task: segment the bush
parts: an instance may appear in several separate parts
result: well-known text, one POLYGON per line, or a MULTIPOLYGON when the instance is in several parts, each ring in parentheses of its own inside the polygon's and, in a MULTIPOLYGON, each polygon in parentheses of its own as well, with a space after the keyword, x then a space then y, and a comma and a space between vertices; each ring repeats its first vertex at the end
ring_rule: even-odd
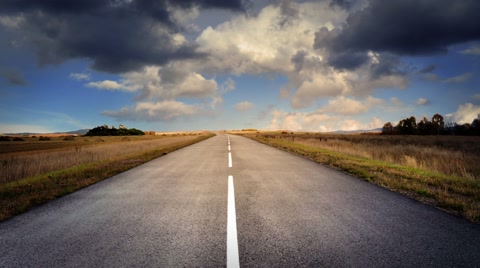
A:
POLYGON ((20 137, 17 137, 13 138, 13 141, 26 141, 22 138, 20 137))
POLYGON ((49 137, 40 136, 39 139, 39 141, 49 141, 52 139, 49 137))
POLYGON ((10 138, 5 136, 0 136, 0 141, 10 141, 10 138))
POLYGON ((75 140, 74 136, 67 136, 62 140, 67 141, 74 141, 75 140))

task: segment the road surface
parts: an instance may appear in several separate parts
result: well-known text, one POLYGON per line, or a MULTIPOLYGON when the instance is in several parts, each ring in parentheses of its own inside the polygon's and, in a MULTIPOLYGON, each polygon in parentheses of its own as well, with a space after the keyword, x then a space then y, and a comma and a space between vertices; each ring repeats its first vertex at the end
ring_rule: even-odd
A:
POLYGON ((217 136, 177 151, 0 223, 0 267, 268 267, 480 267, 480 226, 471 223, 405 197, 299 157, 238 136, 217 135, 217 136))

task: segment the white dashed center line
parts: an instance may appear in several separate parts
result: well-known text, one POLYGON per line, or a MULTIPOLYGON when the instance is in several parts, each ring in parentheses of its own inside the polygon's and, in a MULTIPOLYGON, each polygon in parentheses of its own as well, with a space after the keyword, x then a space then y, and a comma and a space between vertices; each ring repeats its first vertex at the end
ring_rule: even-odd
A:
POLYGON ((228 138, 228 167, 231 168, 232 166, 232 161, 231 150, 231 146, 229 136, 228 138))
POLYGON ((233 176, 229 175, 228 178, 228 205, 227 228, 227 268, 240 267, 239 262, 239 258, 237 236, 236 215, 235 206, 234 187, 233 180, 233 176))

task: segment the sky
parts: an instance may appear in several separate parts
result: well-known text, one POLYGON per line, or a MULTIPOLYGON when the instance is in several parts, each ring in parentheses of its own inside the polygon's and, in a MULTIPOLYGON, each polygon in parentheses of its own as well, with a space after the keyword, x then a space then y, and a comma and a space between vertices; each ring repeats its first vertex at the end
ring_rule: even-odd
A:
POLYGON ((430 119, 436 113, 443 115, 446 122, 471 123, 480 113, 480 0, 319 0, 315 1, 265 0, 256 1, 234 0, 91 0, 74 1, 53 0, 1 0, 0 5, 0 133, 31 132, 42 133, 89 129, 103 124, 158 131, 255 129, 268 130, 319 131, 354 130, 380 128, 387 122, 395 123, 413 115, 420 121, 424 116, 430 119))

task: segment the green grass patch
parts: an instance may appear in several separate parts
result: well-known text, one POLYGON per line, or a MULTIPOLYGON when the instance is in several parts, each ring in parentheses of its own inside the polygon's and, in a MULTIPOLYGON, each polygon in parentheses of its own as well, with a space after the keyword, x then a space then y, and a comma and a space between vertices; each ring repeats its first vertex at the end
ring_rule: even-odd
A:
POLYGON ((88 186, 122 172, 181 148, 191 145, 214 136, 214 134, 207 134, 188 141, 174 143, 163 147, 143 152, 92 163, 84 164, 31 177, 0 185, 0 221, 21 213, 59 197, 66 195, 84 187, 88 186))

